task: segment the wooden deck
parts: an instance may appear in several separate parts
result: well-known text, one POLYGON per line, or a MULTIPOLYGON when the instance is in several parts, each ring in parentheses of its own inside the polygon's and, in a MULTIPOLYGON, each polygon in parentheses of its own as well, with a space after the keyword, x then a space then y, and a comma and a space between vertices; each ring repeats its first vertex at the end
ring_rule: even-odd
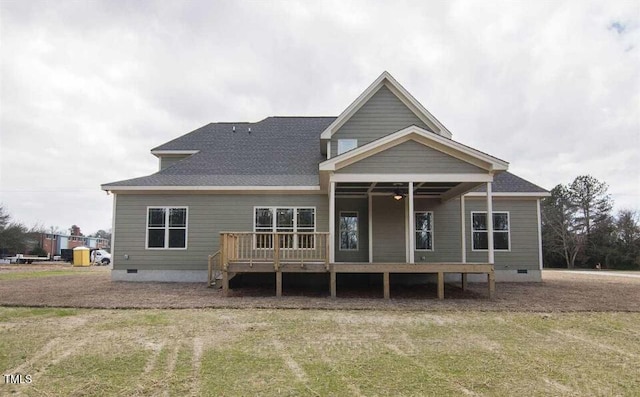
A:
POLYGON ((466 288, 468 274, 485 274, 487 278, 488 298, 493 298, 495 290, 494 265, 489 263, 364 263, 360 262, 350 263, 332 263, 328 261, 329 253, 327 233, 306 233, 302 236, 292 233, 271 233, 273 234, 242 232, 244 233, 221 233, 221 250, 209 257, 209 286, 216 283, 215 272, 221 273, 223 295, 228 296, 230 279, 237 273, 274 273, 276 289, 275 293, 278 297, 282 296, 282 273, 329 273, 330 277, 329 287, 331 298, 337 297, 337 274, 369 273, 383 274, 383 297, 390 300, 390 274, 437 274, 437 299, 444 299, 444 284, 445 274, 451 273, 460 274, 462 289, 466 288), (298 244, 304 246, 299 248, 298 244))

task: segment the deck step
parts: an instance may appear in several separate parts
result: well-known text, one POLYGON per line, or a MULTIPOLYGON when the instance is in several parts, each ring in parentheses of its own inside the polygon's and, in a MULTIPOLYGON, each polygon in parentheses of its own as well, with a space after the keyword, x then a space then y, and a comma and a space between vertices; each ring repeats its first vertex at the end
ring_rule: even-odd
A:
MULTIPOLYGON (((214 274, 214 282, 211 287, 211 288, 220 289, 222 288, 222 278, 223 280, 222 272, 218 271, 217 270, 214 274)), ((238 273, 229 273, 229 281, 233 279, 237 274, 238 273)))

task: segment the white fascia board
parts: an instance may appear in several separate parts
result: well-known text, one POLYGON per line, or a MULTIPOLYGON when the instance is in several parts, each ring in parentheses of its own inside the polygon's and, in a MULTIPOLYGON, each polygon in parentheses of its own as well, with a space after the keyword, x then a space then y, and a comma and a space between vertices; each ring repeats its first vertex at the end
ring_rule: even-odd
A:
POLYGON ((406 97, 409 102, 427 119, 432 123, 436 125, 440 130, 439 132, 445 135, 449 138, 452 138, 452 133, 434 116, 416 99, 392 76, 387 72, 387 77, 392 86, 399 91, 402 95, 406 97))
POLYGON ((339 128, 376 93, 381 86, 386 84, 395 95, 403 102, 407 102, 414 107, 416 115, 427 124, 433 124, 445 135, 450 139, 452 135, 451 132, 430 113, 398 82, 385 70, 368 88, 337 117, 321 134, 321 139, 330 139, 334 133, 339 128))
POLYGON ((436 134, 416 126, 411 126, 378 139, 365 145, 342 154, 320 163, 319 167, 320 171, 334 171, 339 168, 338 164, 357 156, 364 155, 368 152, 374 151, 378 147, 392 143, 409 135, 414 134, 428 141, 432 141, 475 158, 491 165, 493 171, 503 171, 508 169, 508 162, 494 157, 447 138, 442 137, 436 134))
POLYGON ((100 189, 107 191, 245 191, 289 191, 320 191, 320 186, 115 186, 117 185, 109 186, 102 185, 100 189))
POLYGON ((151 154, 156 155, 154 156, 175 155, 191 155, 199 153, 200 150, 151 150, 151 154))
POLYGON ((493 182, 493 176, 489 174, 457 174, 453 173, 437 174, 431 174, 426 174, 334 174, 330 176, 330 181, 335 182, 493 182))
MULTIPOLYGON (((495 193, 491 193, 493 197, 529 197, 533 198, 546 197, 550 197, 551 194, 547 192, 503 192, 495 193)), ((466 197, 486 197, 486 192, 471 192, 464 195, 466 197)))
POLYGON ((321 139, 330 139, 333 134, 333 130, 338 128, 352 116, 377 90, 388 73, 385 71, 359 96, 327 127, 320 135, 321 139))

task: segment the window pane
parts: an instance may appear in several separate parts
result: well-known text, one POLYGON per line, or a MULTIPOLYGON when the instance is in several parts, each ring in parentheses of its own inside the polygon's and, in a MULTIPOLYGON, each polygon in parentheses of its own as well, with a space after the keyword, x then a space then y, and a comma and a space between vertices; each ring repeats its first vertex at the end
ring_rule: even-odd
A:
POLYGON ((508 250, 509 248, 509 237, 507 232, 494 232, 494 249, 501 250, 508 250))
POLYGON ((266 208, 256 208, 256 215, 255 222, 257 228, 273 228, 273 214, 272 209, 266 208))
POLYGON ((163 208, 150 208, 149 211, 149 226, 152 227, 164 227, 165 225, 165 214, 166 210, 163 208))
POLYGON ((358 237, 357 233, 349 233, 349 244, 348 248, 354 250, 358 248, 358 237))
POLYGON ((293 209, 287 208, 279 208, 275 211, 277 212, 276 226, 279 228, 293 228, 293 209))
POLYGON ((185 242, 186 242, 186 229, 169 229, 169 248, 185 248, 186 246, 185 242))
POLYGON ((473 230, 487 230, 486 215, 487 214, 481 213, 474 213, 473 216, 473 230))
POLYGON ((473 232, 473 249, 477 250, 488 249, 488 236, 486 232, 473 232))
POLYGON ((428 250, 432 249, 432 236, 431 232, 422 231, 418 231, 417 233, 416 231, 416 249, 423 250, 428 250))
POLYGON ((509 227, 508 222, 508 214, 506 213, 494 213, 493 216, 493 225, 494 231, 497 230, 508 230, 509 227))
POLYGON ((358 228, 358 214, 355 212, 342 212, 340 215, 340 230, 345 231, 357 232, 358 228))
POLYGON ((358 236, 356 232, 350 232, 344 231, 340 233, 340 250, 358 250, 358 236))
POLYGON ((356 148, 357 146, 357 140, 355 139, 339 139, 338 142, 338 155, 342 154, 343 153, 356 148))
POLYGON ((347 232, 341 232, 340 235, 340 249, 348 249, 349 240, 347 232))
POLYGON ((431 230, 431 213, 426 213, 422 212, 424 213, 416 213, 415 216, 415 229, 418 230, 431 230))
POLYGON ((297 227, 314 228, 314 209, 298 209, 297 214, 297 227))
POLYGON ((148 248, 164 248, 165 244, 165 229, 149 229, 148 234, 148 248))
POLYGON ((186 227, 186 209, 182 208, 170 208, 169 211, 169 227, 186 227))

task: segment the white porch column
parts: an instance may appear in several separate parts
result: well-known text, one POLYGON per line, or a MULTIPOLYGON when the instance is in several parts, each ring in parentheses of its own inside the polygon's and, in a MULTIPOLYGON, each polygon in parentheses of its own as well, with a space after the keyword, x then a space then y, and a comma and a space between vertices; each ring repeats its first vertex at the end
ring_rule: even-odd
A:
POLYGON ((330 263, 335 263, 335 182, 330 182, 329 201, 329 235, 330 243, 329 247, 330 255, 330 263))
POLYGON ((369 263, 373 263, 373 226, 372 222, 373 210, 372 206, 373 202, 373 197, 370 192, 368 195, 368 247, 369 263))
POLYGON ((541 199, 537 198, 537 218, 538 238, 538 242, 539 268, 542 272, 543 268, 543 257, 542 244, 541 221, 541 199))
POLYGON ((463 194, 460 198, 460 202, 461 224, 461 262, 464 263, 466 262, 466 231, 465 208, 465 199, 463 194))
POLYGON ((490 264, 494 264, 494 246, 493 223, 492 195, 492 182, 487 182, 486 186, 487 194, 487 222, 488 244, 488 261, 490 264))
POLYGON ((414 201, 413 182, 409 182, 408 186, 409 214, 409 220, 408 224, 409 232, 409 263, 415 263, 415 241, 414 224, 415 220, 414 215, 414 201))

